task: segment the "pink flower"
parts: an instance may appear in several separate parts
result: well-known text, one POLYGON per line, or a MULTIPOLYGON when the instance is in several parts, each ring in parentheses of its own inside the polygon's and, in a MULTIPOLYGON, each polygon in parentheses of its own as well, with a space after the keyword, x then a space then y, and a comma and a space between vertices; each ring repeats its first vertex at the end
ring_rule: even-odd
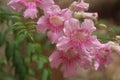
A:
POLYGON ((46 9, 53 5, 55 5, 55 4, 54 0, 40 0, 40 5, 39 5, 41 9, 45 10, 46 9))
POLYGON ((54 5, 49 8, 45 9, 44 14, 45 12, 45 16, 40 17, 37 23, 38 24, 37 29, 38 30, 42 32, 46 32, 46 30, 47 30, 51 31, 48 33, 48 38, 49 36, 50 40, 54 40, 56 37, 56 40, 51 42, 54 43, 57 41, 57 37, 60 35, 61 35, 64 25, 64 22, 72 17, 72 12, 68 9, 64 9, 62 10, 58 7, 60 6, 54 5), (54 36, 55 35, 57 36, 54 36))
POLYGON ((111 47, 111 43, 107 42, 109 43, 104 44, 100 44, 102 45, 98 48, 96 53, 95 54, 95 64, 94 65, 96 70, 101 66, 106 66, 111 63, 112 59, 111 53, 112 53, 111 47))
MULTIPOLYGON (((120 55, 120 47, 119 43, 114 43, 116 42, 109 41, 110 44, 111 42, 111 47, 112 51, 120 55)), ((119 37, 119 36, 118 35, 118 37, 119 37)))
POLYGON ((75 17, 78 19, 82 18, 93 19, 97 19, 98 17, 98 13, 94 13, 84 12, 75 12, 74 14, 74 18, 75 17))
POLYGON ((72 5, 75 11, 87 11, 89 7, 89 4, 84 2, 83 0, 79 0, 78 2, 73 2, 73 4, 72 5))
POLYGON ((66 52, 60 51, 58 50, 53 52, 51 56, 49 58, 51 65, 52 68, 58 68, 61 64, 61 71, 63 72, 64 76, 65 77, 74 76, 75 75, 78 68, 82 68, 86 69, 90 68, 91 64, 91 58, 90 60, 89 56, 85 55, 82 51, 78 49, 73 48, 71 49, 70 49, 66 52))
POLYGON ((15 10, 17 11, 21 11, 22 9, 26 9, 24 13, 24 17, 28 18, 32 18, 32 19, 37 17, 37 13, 38 13, 37 7, 45 8, 49 7, 49 6, 54 4, 54 1, 52 0, 12 0, 7 4, 10 6, 15 10))
POLYGON ((98 18, 98 13, 94 13, 84 12, 74 12, 73 17, 77 19, 93 19, 93 20, 98 18))
POLYGON ((26 7, 20 3, 19 4, 19 0, 10 0, 10 2, 8 4, 12 9, 18 12, 19 12, 24 8, 26 7))
POLYGON ((112 48, 114 51, 120 55, 120 45, 113 45, 112 48))
POLYGON ((24 15, 25 18, 29 18, 30 17, 32 19, 37 18, 37 14, 38 12, 36 8, 31 9, 29 8, 25 10, 24 15), (31 15, 31 13, 32 13, 32 14, 31 15))
POLYGON ((98 17, 98 13, 93 13, 83 12, 83 16, 86 18, 97 19, 98 17))
POLYGON ((48 35, 47 35, 51 42, 53 44, 57 42, 59 37, 62 36, 62 32, 58 33, 50 31, 48 33, 48 35))
POLYGON ((62 50, 67 51, 69 48, 74 47, 79 47, 83 48, 88 45, 92 45, 94 40, 95 40, 95 37, 91 35, 94 30, 95 32, 96 28, 95 29, 94 24, 92 20, 86 19, 84 21, 81 25, 81 28, 79 22, 77 19, 71 18, 73 19, 68 20, 65 22, 65 26, 63 30, 64 31, 64 35, 59 38, 57 45, 56 45, 59 50, 62 50))

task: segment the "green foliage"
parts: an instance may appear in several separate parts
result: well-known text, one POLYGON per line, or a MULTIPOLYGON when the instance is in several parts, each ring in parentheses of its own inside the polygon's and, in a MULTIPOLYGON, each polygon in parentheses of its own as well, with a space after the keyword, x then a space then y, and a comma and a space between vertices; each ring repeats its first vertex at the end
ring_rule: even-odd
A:
POLYGON ((37 61, 38 66, 38 70, 40 70, 44 68, 44 64, 49 62, 47 57, 43 56, 40 56, 37 61))
POLYGON ((1 25, 4 21, 8 21, 7 22, 11 19, 9 18, 12 14, 13 15, 10 10, 6 7, 0 6, 0 23, 1 25))
POLYGON ((6 77, 2 80, 15 80, 11 77, 6 77))
POLYGON ((4 32, 0 32, 0 46, 2 46, 3 45, 5 41, 5 37, 6 37, 4 32))
POLYGON ((37 21, 33 20, 25 19, 20 15, 14 13, 10 11, 10 9, 4 6, 0 6, 0 25, 7 24, 4 26, 0 26, 0 47, 4 45, 6 46, 5 50, 5 54, 6 60, 1 61, 0 65, 1 64, 5 62, 7 61, 8 62, 3 65, 9 65, 11 72, 8 71, 7 73, 3 70, 2 69, 1 65, 0 67, 0 80, 34 80, 38 80, 36 77, 36 73, 39 73, 41 77, 41 80, 50 80, 50 74, 51 76, 49 69, 48 70, 49 66, 47 65, 46 67, 46 64, 49 64, 49 62, 48 57, 43 54, 44 53, 43 49, 48 48, 50 48, 51 43, 47 41, 49 40, 45 40, 44 43, 46 43, 45 45, 41 45, 40 42, 41 41, 47 37, 40 33, 36 33, 36 28, 35 30, 36 22, 37 21), (33 62, 35 62, 37 66, 35 68, 37 69, 35 69, 29 65, 33 65, 33 62), (5 74, 9 73, 12 75, 7 75, 5 74))
POLYGON ((15 48, 14 42, 6 42, 6 46, 5 53, 7 61, 11 60, 10 59, 13 55, 15 48))
POLYGON ((112 28, 115 34, 120 35, 120 26, 116 26, 112 28))
POLYGON ((15 68, 15 73, 18 74, 20 79, 23 80, 25 79, 28 72, 27 67, 25 64, 24 59, 21 54, 18 50, 15 50, 14 54, 13 55, 13 59, 12 63, 13 61, 13 65, 15 68))
POLYGON ((42 80, 48 80, 49 75, 49 71, 46 69, 44 69, 43 72, 41 79, 42 80))

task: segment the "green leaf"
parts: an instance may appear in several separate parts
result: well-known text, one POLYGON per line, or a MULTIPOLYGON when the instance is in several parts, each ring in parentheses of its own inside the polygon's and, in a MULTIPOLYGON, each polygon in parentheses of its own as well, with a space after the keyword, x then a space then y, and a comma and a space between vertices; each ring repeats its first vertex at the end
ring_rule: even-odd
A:
POLYGON ((13 56, 13 66, 15 67, 15 71, 17 75, 18 75, 21 80, 25 80, 26 76, 27 76, 28 70, 26 65, 24 61, 24 59, 18 50, 15 50, 15 52, 13 56))
POLYGON ((22 29, 18 31, 17 35, 24 34, 28 33, 27 32, 26 29, 22 29))
POLYGON ((33 45, 35 45, 35 51, 38 55, 42 54, 42 49, 40 45, 40 44, 37 43, 33 45))
POLYGON ((38 70, 39 70, 43 69, 44 65, 44 64, 49 62, 47 57, 43 56, 40 56, 38 60, 38 70))
POLYGON ((20 35, 17 34, 15 38, 15 40, 17 44, 22 44, 20 43, 26 39, 26 35, 24 34, 18 34, 20 35))
POLYGON ((37 80, 37 79, 32 77, 28 77, 27 80, 37 80))
POLYGON ((41 80, 48 80, 49 75, 49 71, 46 69, 44 69, 42 75, 41 80))
POLYGON ((53 46, 50 41, 47 40, 44 45, 44 48, 49 51, 50 50, 51 50, 53 46))
MULTIPOLYGON (((35 75, 35 71, 33 69, 29 68, 29 74, 31 75, 35 75)), ((29 79, 28 78, 28 80, 29 80, 29 79)))
POLYGON ((28 21, 25 25, 30 29, 35 27, 36 26, 36 22, 30 21, 28 21))
POLYGON ((36 38, 37 41, 43 40, 46 36, 45 34, 38 32, 37 31, 36 38))
POLYGON ((33 53, 37 53, 39 56, 42 52, 42 50, 40 44, 36 43, 28 43, 27 46, 27 50, 30 55, 33 53))
POLYGON ((11 77, 4 77, 4 79, 2 80, 15 80, 11 77))
POLYGON ((2 70, 4 69, 0 69, 0 78, 4 76, 5 74, 6 73, 2 70))
POLYGON ((0 32, 0 46, 1 46, 5 43, 6 39, 6 36, 4 32, 0 32))
POLYGON ((13 15, 13 14, 8 7, 2 6, 0 6, 0 23, 3 23, 5 20, 6 22, 10 21, 10 16, 13 15))
POLYGON ((6 40, 8 33, 12 31, 12 27, 8 27, 5 31, 1 32, 0 33, 0 46, 1 46, 5 43, 7 39, 6 40))
POLYGON ((21 18, 22 17, 15 15, 14 15, 9 17, 13 18, 11 19, 20 20, 21 18))
POLYGON ((8 7, 4 7, 2 6, 0 7, 0 11, 8 14, 12 13, 8 7))
POLYGON ((120 27, 118 26, 116 27, 112 27, 113 31, 117 34, 120 35, 120 27))
POLYGON ((12 25, 14 26, 22 26, 24 24, 21 22, 17 22, 12 25))
POLYGON ((27 46, 27 51, 29 54, 30 55, 34 52, 35 52, 34 44, 32 43, 28 43, 27 46))
POLYGON ((10 27, 6 27, 8 28, 4 31, 5 35, 6 35, 13 30, 13 27, 12 26, 8 26, 10 27))
POLYGON ((22 22, 15 22, 12 26, 14 30, 18 30, 25 29, 25 27, 22 22))
POLYGON ((34 38, 32 33, 27 33, 31 40, 34 42, 34 38))
POLYGON ((14 51, 14 43, 12 42, 6 42, 6 44, 5 55, 7 59, 8 62, 13 55, 14 51))

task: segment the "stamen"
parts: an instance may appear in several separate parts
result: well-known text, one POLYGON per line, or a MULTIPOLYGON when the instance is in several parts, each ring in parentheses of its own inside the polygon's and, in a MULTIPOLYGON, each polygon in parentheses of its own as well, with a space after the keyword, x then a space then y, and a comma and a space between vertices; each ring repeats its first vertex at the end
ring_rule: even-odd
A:
POLYGON ((56 16, 51 16, 49 20, 51 22, 49 23, 56 27, 59 26, 61 26, 63 23, 64 19, 62 17, 55 15, 56 16))

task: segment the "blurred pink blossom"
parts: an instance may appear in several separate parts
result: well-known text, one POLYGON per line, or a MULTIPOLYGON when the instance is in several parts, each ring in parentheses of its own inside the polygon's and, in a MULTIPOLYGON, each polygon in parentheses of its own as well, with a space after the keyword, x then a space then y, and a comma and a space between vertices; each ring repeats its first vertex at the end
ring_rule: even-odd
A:
POLYGON ((37 17, 37 14, 38 12, 36 8, 31 9, 29 8, 25 10, 24 15, 25 18, 29 18, 29 16, 32 20, 33 19, 37 17), (32 13, 32 14, 31 15, 31 13, 32 13))
POLYGON ((9 0, 11 1, 7 4, 14 9, 14 10, 19 12, 24 9, 25 9, 24 16, 26 18, 32 18, 32 19, 37 17, 37 13, 38 13, 37 7, 40 7, 42 9, 49 7, 49 6, 54 4, 54 1, 52 0, 9 0))
POLYGON ((83 0, 79 0, 78 2, 73 2, 72 5, 75 11, 87 11, 89 7, 89 4, 84 2, 83 0))
POLYGON ((51 63, 51 67, 54 68, 58 68, 60 65, 61 68, 62 73, 63 71, 64 77, 68 77, 76 75, 78 69, 81 68, 87 69, 90 68, 90 67, 92 63, 91 58, 85 54, 84 55, 84 51, 83 53, 80 49, 74 48, 69 49, 67 52, 65 52, 57 50, 53 52, 51 56, 50 55, 49 59, 51 63))
POLYGON ((96 12, 94 13, 84 12, 82 13, 85 18, 96 19, 98 18, 98 13, 96 12))
POLYGON ((46 14, 44 16, 40 17, 37 23, 38 24, 37 29, 38 30, 42 32, 46 32, 46 30, 49 30, 48 35, 48 36, 50 39, 52 43, 56 43, 56 42, 58 38, 62 33, 64 25, 64 22, 72 17, 72 13, 68 8, 64 9, 61 10, 58 5, 53 5, 48 8, 44 10, 44 14, 46 14))
POLYGON ((81 27, 78 20, 73 18, 69 19, 71 20, 68 20, 65 22, 65 26, 63 30, 64 31, 64 35, 59 38, 57 45, 56 45, 59 50, 67 51, 69 48, 73 47, 77 47, 84 48, 85 46, 92 45, 95 37, 93 35, 92 37, 92 32, 96 30, 96 27, 95 29, 93 21, 89 19, 85 19, 83 23, 82 21, 81 27))
POLYGON ((112 55, 111 43, 107 42, 109 43, 102 44, 100 45, 102 46, 98 47, 97 52, 95 54, 95 64, 94 64, 96 71, 101 65, 105 67, 109 64, 110 64, 112 60, 112 56, 111 53, 112 55))

